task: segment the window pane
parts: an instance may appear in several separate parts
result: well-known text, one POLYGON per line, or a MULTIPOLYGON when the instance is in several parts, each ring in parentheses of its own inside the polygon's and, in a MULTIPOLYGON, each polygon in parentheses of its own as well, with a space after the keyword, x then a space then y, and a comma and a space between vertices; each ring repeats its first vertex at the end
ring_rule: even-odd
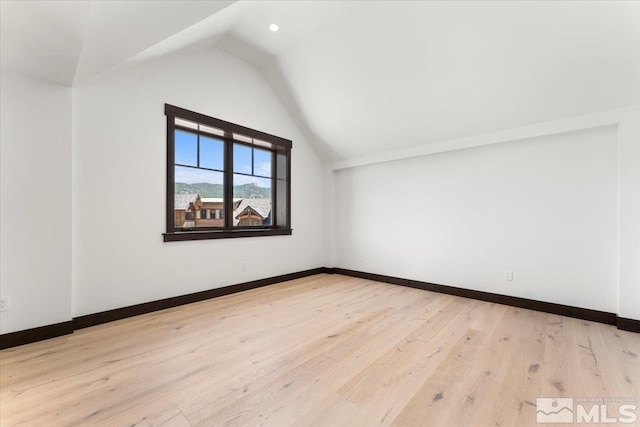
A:
POLYGON ((234 168, 234 172, 239 173, 252 174, 252 147, 240 144, 234 144, 234 153, 233 158, 234 168))
POLYGON ((220 140, 201 136, 200 139, 200 167, 212 169, 223 170, 224 168, 224 142, 220 140))
POLYGON ((287 155, 279 153, 276 156, 276 172, 277 178, 276 182, 277 206, 277 227, 286 227, 288 222, 287 200, 289 195, 287 193, 288 186, 287 179, 287 155))
POLYGON ((199 126, 200 131, 216 135, 223 136, 224 136, 224 131, 220 129, 202 125, 199 126))
POLYGON ((224 227, 224 220, 207 215, 207 211, 223 209, 224 205, 223 194, 223 172, 211 171, 187 167, 175 166, 174 227, 181 229, 189 229, 201 227, 224 227))
POLYGON ((198 221, 196 221, 196 227, 224 227, 224 219, 216 215, 216 211, 221 211, 224 207, 224 201, 222 197, 204 197, 201 199, 202 203, 203 212, 210 212, 209 216, 198 221))
POLYGON ((179 130, 175 130, 175 163, 184 165, 197 166, 197 135, 195 134, 179 130))
POLYGON ((201 197, 222 197, 223 193, 223 173, 219 172, 211 171, 188 167, 176 166, 175 173, 176 193, 188 193, 188 190, 197 190, 201 197), (179 191, 181 187, 185 191, 179 191))
POLYGON ((252 139, 249 137, 241 134, 235 133, 233 133, 233 138, 239 141, 250 143, 252 142, 252 139))
POLYGON ((271 187, 271 179, 234 174, 234 203, 233 222, 234 226, 266 226, 272 224, 271 203, 272 192, 271 187))
POLYGON ((189 128, 196 129, 198 128, 198 124, 193 122, 192 122, 182 119, 176 117, 175 120, 175 124, 181 126, 189 128))
POLYGON ((277 177, 279 179, 287 179, 287 158, 285 155, 281 154, 277 154, 277 163, 276 161, 277 177))
POLYGON ((268 177, 272 177, 272 152, 266 150, 258 149, 254 149, 254 174, 259 176, 268 177))
POLYGON ((273 144, 272 144, 268 142, 255 139, 254 138, 253 143, 254 145, 260 147, 269 148, 273 148, 273 144))
POLYGON ((287 182, 283 180, 277 180, 277 218, 277 227, 285 227, 287 224, 287 182))

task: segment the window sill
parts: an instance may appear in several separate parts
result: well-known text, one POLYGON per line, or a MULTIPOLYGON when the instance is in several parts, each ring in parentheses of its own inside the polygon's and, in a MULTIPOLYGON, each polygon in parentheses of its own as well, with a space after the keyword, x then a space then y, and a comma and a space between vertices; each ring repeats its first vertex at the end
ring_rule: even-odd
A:
POLYGON ((292 229, 245 229, 241 230, 227 230, 213 231, 209 230, 205 231, 193 231, 169 233, 163 233, 164 242, 183 241, 199 240, 218 239, 230 238, 251 237, 273 236, 290 235, 292 234, 292 229))

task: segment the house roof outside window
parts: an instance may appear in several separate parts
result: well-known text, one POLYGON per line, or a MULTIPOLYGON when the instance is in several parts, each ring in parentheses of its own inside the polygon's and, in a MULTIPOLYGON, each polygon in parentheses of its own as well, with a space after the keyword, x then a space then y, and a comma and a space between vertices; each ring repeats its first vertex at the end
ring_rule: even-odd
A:
POLYGON ((191 204, 195 204, 200 198, 199 194, 195 193, 188 194, 175 194, 174 209, 177 210, 188 210, 191 204))
POLYGON ((266 198, 244 198, 235 212, 239 212, 235 215, 236 220, 240 215, 241 217, 246 210, 250 209, 262 217, 262 219, 266 219, 270 216, 271 210, 271 200, 266 198))

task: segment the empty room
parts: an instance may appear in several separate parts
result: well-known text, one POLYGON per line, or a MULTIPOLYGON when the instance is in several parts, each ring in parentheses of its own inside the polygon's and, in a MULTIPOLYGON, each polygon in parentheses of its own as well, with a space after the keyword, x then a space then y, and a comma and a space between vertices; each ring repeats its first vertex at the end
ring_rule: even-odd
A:
POLYGON ((0 224, 0 426, 152 426, 175 427, 240 426, 453 426, 640 425, 640 1, 410 1, 0 0, 0 85, 1 201, 0 224))

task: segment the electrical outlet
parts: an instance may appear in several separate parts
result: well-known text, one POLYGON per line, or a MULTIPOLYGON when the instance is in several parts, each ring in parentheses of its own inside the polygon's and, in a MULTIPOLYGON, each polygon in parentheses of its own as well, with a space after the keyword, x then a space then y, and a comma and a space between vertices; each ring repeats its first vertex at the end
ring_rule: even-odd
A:
POLYGON ((364 263, 365 261, 364 256, 365 255, 361 254, 359 256, 359 261, 360 263, 364 263))
POLYGON ((513 281, 513 271, 507 270, 505 270, 504 273, 504 280, 507 281, 513 281))
POLYGON ((10 310, 10 297, 8 296, 1 296, 0 299, 0 311, 6 311, 10 310))
POLYGON ((248 269, 248 262, 241 262, 241 271, 246 272, 248 269))

